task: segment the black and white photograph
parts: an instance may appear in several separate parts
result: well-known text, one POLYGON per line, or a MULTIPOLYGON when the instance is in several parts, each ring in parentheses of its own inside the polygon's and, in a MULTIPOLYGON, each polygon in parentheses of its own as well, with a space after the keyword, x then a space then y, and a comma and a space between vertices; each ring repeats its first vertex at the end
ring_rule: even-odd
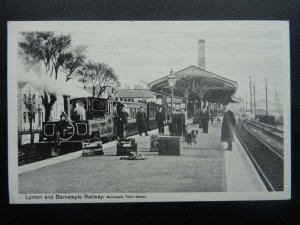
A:
POLYGON ((274 200, 286 200, 291 198, 290 87, 290 34, 288 21, 92 21, 8 21, 8 64, 7 68, 8 92, 8 146, 9 202, 15 204, 155 202, 274 200))

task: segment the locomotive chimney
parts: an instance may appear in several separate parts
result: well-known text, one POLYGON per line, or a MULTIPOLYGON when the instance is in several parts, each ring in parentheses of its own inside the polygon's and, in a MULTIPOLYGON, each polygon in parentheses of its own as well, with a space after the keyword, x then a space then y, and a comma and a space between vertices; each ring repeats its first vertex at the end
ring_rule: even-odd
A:
POLYGON ((202 69, 205 69, 205 40, 203 39, 199 39, 198 44, 198 67, 202 69))
POLYGON ((64 110, 66 114, 67 112, 68 120, 70 120, 70 95, 63 95, 64 105, 64 110))

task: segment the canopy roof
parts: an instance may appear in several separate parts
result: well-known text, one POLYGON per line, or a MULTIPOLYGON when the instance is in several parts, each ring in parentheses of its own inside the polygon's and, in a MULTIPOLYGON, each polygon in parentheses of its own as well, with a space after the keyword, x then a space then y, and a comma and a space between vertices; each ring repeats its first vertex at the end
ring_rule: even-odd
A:
MULTIPOLYGON (((194 93, 199 94, 197 95, 204 100, 212 102, 216 102, 225 103, 232 102, 232 96, 236 91, 238 86, 237 82, 231 80, 226 78, 210 72, 195 66, 191 66, 172 74, 177 77, 177 80, 174 89, 174 95, 176 95, 188 98, 189 94, 193 92, 194 93)), ((170 93, 170 88, 168 82, 168 75, 148 84, 151 91, 170 93)))

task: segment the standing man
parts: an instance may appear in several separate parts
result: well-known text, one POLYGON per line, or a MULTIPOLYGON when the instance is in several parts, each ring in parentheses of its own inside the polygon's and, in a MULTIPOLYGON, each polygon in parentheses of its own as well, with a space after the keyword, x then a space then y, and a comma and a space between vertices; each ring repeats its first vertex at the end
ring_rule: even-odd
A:
POLYGON ((232 141, 234 141, 233 134, 233 128, 236 124, 236 122, 234 114, 231 110, 228 110, 226 105, 224 105, 224 114, 222 123, 221 138, 221 142, 226 142, 226 140, 228 144, 228 148, 224 150, 232 150, 232 141))
POLYGON ((143 110, 143 106, 140 106, 139 111, 136 116, 136 122, 138 126, 138 130, 141 137, 142 135, 142 133, 145 132, 145 136, 148 136, 147 129, 147 118, 146 114, 143 110))
POLYGON ((51 155, 53 156, 57 156, 60 154, 60 150, 62 139, 62 137, 64 137, 68 134, 66 134, 68 126, 69 126, 69 122, 67 120, 67 116, 63 111, 60 116, 60 120, 55 126, 55 134, 54 149, 52 149, 51 155))
POLYGON ((116 133, 116 135, 118 139, 125 138, 126 136, 126 129, 127 121, 128 123, 127 117, 124 111, 124 105, 122 104, 117 104, 117 110, 115 114, 116 133))
POLYGON ((159 136, 160 135, 164 135, 164 122, 165 118, 164 114, 163 109, 161 106, 158 111, 156 113, 155 120, 157 121, 158 125, 159 136))
POLYGON ((203 110, 200 109, 199 116, 199 128, 203 128, 203 110))
POLYGON ((204 106, 203 109, 202 121, 203 127, 203 133, 208 133, 208 128, 209 114, 207 110, 207 107, 204 106))

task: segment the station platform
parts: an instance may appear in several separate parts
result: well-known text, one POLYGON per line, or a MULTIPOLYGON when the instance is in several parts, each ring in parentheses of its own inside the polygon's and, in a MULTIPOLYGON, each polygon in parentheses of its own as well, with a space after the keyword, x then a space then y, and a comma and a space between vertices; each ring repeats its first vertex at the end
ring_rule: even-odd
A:
MULTIPOLYGON (((190 192, 267 192, 266 188, 252 165, 239 141, 235 138, 232 151, 224 151, 226 144, 220 142, 221 128, 221 124, 209 123, 209 129, 208 133, 202 133, 202 129, 199 129, 197 124, 188 124, 188 130, 198 130, 198 143, 189 148, 186 143, 182 143, 182 154, 179 156, 174 156, 158 155, 158 152, 150 152, 150 138, 151 134, 157 134, 157 129, 149 132, 149 136, 133 136, 138 144, 138 150, 141 151, 146 158, 145 160, 120 160, 120 156, 116 156, 116 142, 111 142, 104 145, 104 156, 91 156, 81 157, 81 151, 34 163, 19 167, 19 193, 23 194, 28 193, 147 193, 190 192)), ((165 126, 165 135, 168 135, 168 128, 165 126)))

